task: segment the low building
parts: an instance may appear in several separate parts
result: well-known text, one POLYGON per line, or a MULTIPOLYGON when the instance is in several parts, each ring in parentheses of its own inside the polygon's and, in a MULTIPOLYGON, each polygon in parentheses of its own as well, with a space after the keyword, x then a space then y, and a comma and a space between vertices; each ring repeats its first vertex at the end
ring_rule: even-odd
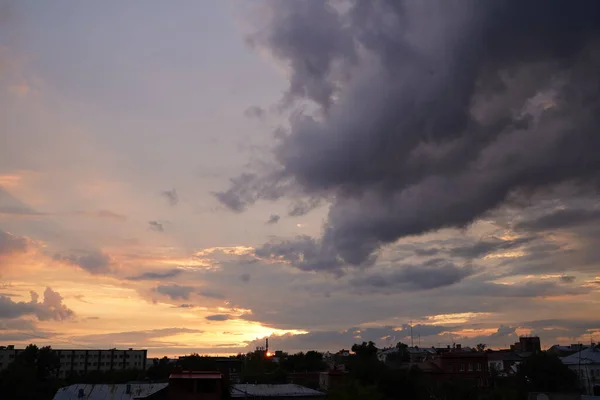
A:
MULTIPOLYGON (((60 368, 58 372, 58 378, 65 378, 71 375, 84 375, 93 371, 100 371, 104 372, 118 370, 136 369, 143 370, 147 369, 147 350, 129 348, 128 350, 108 349, 109 350, 83 349, 54 349, 60 360, 60 368)), ((0 370, 5 369, 16 357, 16 356, 25 349, 15 349, 14 346, 2 346, 0 349, 0 370)))
POLYGON ((340 386, 344 385, 347 381, 348 375, 347 373, 339 370, 330 370, 325 372, 320 372, 319 381, 319 388, 324 391, 329 391, 335 389, 340 386))
POLYGON ((459 350, 442 353, 437 358, 417 364, 417 367, 425 374, 438 381, 447 380, 463 380, 474 381, 480 387, 484 387, 488 385, 489 377, 489 372, 486 352, 463 351, 459 350))
POLYGON ((294 384, 234 384, 231 389, 231 398, 253 398, 260 399, 281 400, 302 398, 307 400, 312 399, 322 399, 326 394, 322 392, 298 385, 294 384))
POLYGON ((138 400, 142 399, 153 400, 166 400, 168 383, 145 383, 143 384, 76 384, 64 387, 58 390, 53 399, 54 400, 79 400, 83 399, 90 400, 104 400, 108 399, 131 400, 138 400))
POLYGON ((600 350, 596 347, 589 347, 585 349, 566 357, 561 358, 561 361, 577 374, 579 378, 580 386, 586 395, 600 395, 600 350))

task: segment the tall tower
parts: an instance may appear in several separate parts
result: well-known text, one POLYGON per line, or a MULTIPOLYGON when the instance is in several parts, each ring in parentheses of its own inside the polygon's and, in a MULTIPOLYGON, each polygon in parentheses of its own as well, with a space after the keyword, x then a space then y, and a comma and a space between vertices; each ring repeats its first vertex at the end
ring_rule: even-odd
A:
POLYGON ((269 351, 269 343, 268 338, 266 338, 266 342, 265 351, 267 354, 269 351))

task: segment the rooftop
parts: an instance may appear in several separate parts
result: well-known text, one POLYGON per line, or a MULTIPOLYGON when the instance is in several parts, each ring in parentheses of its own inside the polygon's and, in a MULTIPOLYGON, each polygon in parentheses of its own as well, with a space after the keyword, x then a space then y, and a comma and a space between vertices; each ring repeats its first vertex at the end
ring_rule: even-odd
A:
POLYGON ((180 372, 175 372, 170 375, 168 379, 222 379, 222 374, 218 371, 178 371, 180 372))
POLYGON ((132 400, 145 398, 167 387, 168 383, 146 383, 142 384, 76 384, 61 388, 56 393, 53 400, 80 400, 80 390, 83 390, 84 399, 89 400, 132 400), (129 385, 129 393, 126 392, 129 385))
POLYGON ((325 393, 302 386, 294 384, 232 384, 231 398, 258 397, 306 397, 325 396, 325 393))
POLYGON ((561 359, 563 363, 568 365, 581 364, 600 364, 600 350, 594 347, 590 347, 581 351, 565 357, 562 357, 561 359))

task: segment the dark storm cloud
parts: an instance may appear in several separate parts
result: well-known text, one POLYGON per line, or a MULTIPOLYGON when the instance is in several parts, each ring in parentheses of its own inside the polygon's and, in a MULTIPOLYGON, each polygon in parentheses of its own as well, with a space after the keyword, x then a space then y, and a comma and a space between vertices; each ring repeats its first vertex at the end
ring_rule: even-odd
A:
POLYGON ((274 152, 278 165, 270 175, 247 175, 233 179, 230 189, 216 195, 229 208, 239 212, 258 199, 285 195, 290 188, 309 196, 333 199, 323 237, 317 243, 326 258, 361 265, 381 246, 403 237, 450 227, 464 227, 486 213, 504 204, 511 194, 520 191, 531 193, 569 180, 585 187, 598 181, 600 168, 600 135, 596 134, 600 116, 600 61, 597 35, 600 31, 600 3, 594 0, 537 2, 477 0, 448 1, 384 0, 376 2, 354 2, 342 15, 325 2, 269 2, 269 22, 250 40, 290 67, 291 75, 287 98, 311 99, 321 106, 322 115, 315 117, 297 111, 291 116, 289 133, 281 135, 274 152), (271 189, 265 196, 263 188, 271 189))
POLYGON ((461 268, 452 263, 441 260, 433 260, 422 265, 407 265, 394 267, 394 270, 388 273, 372 274, 365 277, 357 278, 352 281, 352 284, 360 288, 365 288, 373 290, 389 289, 393 290, 425 290, 449 286, 459 282, 474 273, 475 269, 469 266, 461 268))
POLYGON ((206 320, 211 321, 226 321, 230 319, 230 316, 226 314, 216 314, 214 315, 210 315, 205 317, 206 320))
POLYGON ((180 285, 174 284, 168 285, 160 285, 153 289, 157 293, 167 296, 173 300, 189 300, 190 295, 195 291, 195 288, 191 286, 180 285))
POLYGON ((150 280, 158 280, 172 278, 178 276, 184 271, 180 269, 171 269, 164 272, 145 272, 138 275, 125 278, 127 280, 135 281, 150 280))
POLYGON ((15 302, 7 296, 0 295, 0 318, 12 319, 27 315, 35 315, 40 321, 51 320, 59 321, 68 319, 74 316, 74 312, 63 303, 63 298, 60 294, 49 287, 44 290, 44 297, 42 302, 38 301, 39 295, 35 292, 31 290, 31 300, 28 302, 15 302))
POLYGON ((170 190, 166 190, 161 192, 161 196, 165 198, 170 206, 174 206, 177 205, 179 201, 179 197, 177 192, 174 188, 170 190))
POLYGON ((343 20, 328 2, 298 2, 294 4, 284 1, 276 1, 271 4, 264 14, 269 18, 269 26, 247 39, 252 46, 269 48, 277 58, 286 62, 291 68, 290 85, 283 102, 290 103, 296 98, 310 98, 326 109, 332 102, 332 97, 337 90, 336 80, 342 77, 336 73, 336 63, 341 60, 352 62, 355 58, 355 48, 351 32, 344 27, 343 20))
POLYGON ((26 251, 28 247, 28 240, 25 238, 13 235, 4 231, 0 230, 0 256, 8 254, 17 253, 21 253, 26 251))
POLYGON ((532 220, 522 222, 516 225, 515 229, 530 231, 543 231, 561 229, 566 229, 578 226, 597 223, 600 218, 600 209, 593 208, 595 209, 561 209, 532 220))
POLYGON ((80 255, 72 255, 64 256, 59 254, 55 255, 54 259, 68 263, 79 267, 92 274, 102 274, 110 272, 112 263, 111 258, 108 254, 100 251, 87 251, 80 255))
POLYGON ((275 214, 272 214, 267 221, 267 224, 275 224, 280 220, 280 216, 275 214))
POLYGON ((154 231, 157 232, 163 233, 164 232, 164 228, 163 224, 157 221, 149 221, 148 224, 149 224, 149 228, 154 231))
POLYGON ((244 115, 249 118, 253 118, 262 119, 266 116, 266 112, 262 107, 256 106, 250 106, 244 111, 244 115))

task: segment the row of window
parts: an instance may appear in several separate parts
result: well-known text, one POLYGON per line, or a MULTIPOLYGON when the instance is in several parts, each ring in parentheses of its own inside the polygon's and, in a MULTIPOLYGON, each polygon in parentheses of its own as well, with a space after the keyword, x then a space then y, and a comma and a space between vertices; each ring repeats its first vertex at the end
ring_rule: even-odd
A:
MULTIPOLYGON (((109 362, 92 362, 88 361, 87 365, 90 366, 109 366, 112 364, 109 362)), ((67 366, 67 367, 71 365, 76 366, 85 366, 86 364, 85 362, 81 362, 77 363, 77 362, 70 363, 66 362, 68 363, 62 363, 62 366, 67 366)), ((137 361, 133 362, 127 363, 127 365, 141 366, 143 364, 140 362, 137 361)), ((117 367, 123 364, 112 363, 113 366, 117 367)))
MULTIPOLYGON (((98 362, 92 361, 88 361, 87 364, 89 366, 109 366, 111 365, 116 366, 125 365, 124 363, 98 362)), ((64 366, 71 366, 69 365, 78 366, 85 366, 86 362, 62 362, 61 365, 64 366)), ((142 365, 142 363, 137 361, 133 362, 125 363, 128 365, 142 365)), ((1 367, 1 362, 0 365, 1 367)))
MULTIPOLYGON (((60 358, 62 359, 66 358, 81 359, 85 359, 86 355, 85 354, 81 354, 77 355, 77 354, 71 356, 70 354, 60 354, 60 358)), ((130 354, 115 354, 112 358, 117 359, 130 358, 130 354)), ((98 354, 91 353, 86 357, 89 359, 98 359, 98 354)), ((102 354, 101 357, 103 359, 110 359, 112 354, 102 354)), ((142 359, 142 355, 138 354, 137 355, 133 355, 131 358, 138 359, 142 359)))

